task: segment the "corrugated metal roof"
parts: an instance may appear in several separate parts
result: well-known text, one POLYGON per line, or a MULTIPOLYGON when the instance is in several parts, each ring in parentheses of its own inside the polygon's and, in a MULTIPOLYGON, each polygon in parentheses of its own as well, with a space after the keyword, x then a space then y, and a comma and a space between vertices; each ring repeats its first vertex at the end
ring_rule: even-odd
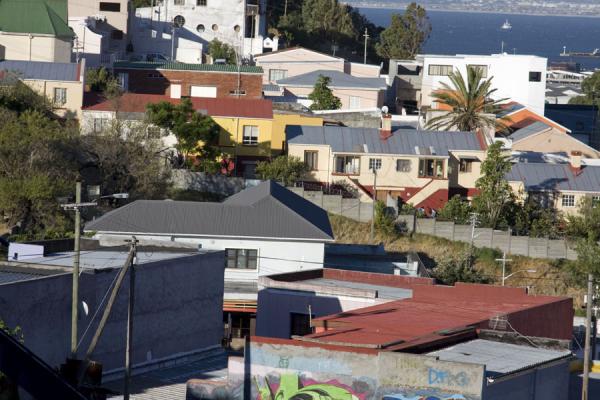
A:
POLYGON ((0 270, 0 285, 5 284, 33 279, 45 276, 41 274, 22 272, 4 271, 0 270))
POLYGON ((272 181, 266 181, 255 187, 247 189, 231 197, 222 203, 170 201, 155 201, 139 200, 113 211, 86 225, 86 231, 109 232, 129 232, 154 234, 247 237, 257 238, 296 239, 327 241, 333 240, 333 234, 327 214, 324 210, 272 181))
POLYGON ((287 126, 286 131, 287 143, 292 144, 306 144, 327 145, 331 146, 333 152, 340 153, 369 153, 376 154, 427 155, 448 156, 450 150, 463 150, 482 151, 481 145, 475 132, 455 132, 421 131, 409 129, 399 129, 393 132, 392 136, 385 140, 382 140, 378 129, 370 128, 356 128, 333 126, 287 126))
POLYGON ((536 163, 515 163, 510 171, 505 177, 509 181, 523 182, 527 191, 575 191, 596 193, 600 193, 600 166, 586 165, 578 172, 572 171, 570 164, 536 163))
POLYGON ((79 81, 79 64, 75 63, 64 63, 48 62, 28 61, 6 60, 4 61, 0 61, 0 71, 14 72, 22 79, 36 79, 58 81, 79 81))
POLYGON ((531 124, 523 128, 519 129, 510 135, 509 138, 515 142, 522 140, 531 136, 545 131, 551 129, 551 126, 539 121, 531 124))
MULTIPOLYGON (((154 62, 132 61, 117 61, 113 64, 113 68, 118 69, 136 69, 159 70, 175 70, 188 71, 211 72, 238 73, 238 67, 236 65, 208 64, 193 64, 178 62, 154 62)), ((240 73, 247 73, 262 74, 263 70, 262 67, 242 65, 239 68, 240 73)))
POLYGON ((74 34, 67 22, 67 0, 0 0, 0 31, 14 33, 24 33, 52 35, 63 38, 72 38, 74 34))
POLYGON ((570 350, 559 351, 491 341, 481 339, 478 339, 463 343, 430 353, 428 355, 437 357, 443 361, 448 361, 486 365, 487 376, 493 377, 508 374, 567 357, 571 356, 570 350))
POLYGON ((277 84, 281 86, 296 86, 313 87, 320 75, 328 77, 332 80, 328 86, 331 88, 350 88, 378 90, 387 88, 386 80, 383 78, 372 78, 356 77, 340 71, 330 70, 317 70, 315 71, 299 75, 283 79, 277 81, 277 84))

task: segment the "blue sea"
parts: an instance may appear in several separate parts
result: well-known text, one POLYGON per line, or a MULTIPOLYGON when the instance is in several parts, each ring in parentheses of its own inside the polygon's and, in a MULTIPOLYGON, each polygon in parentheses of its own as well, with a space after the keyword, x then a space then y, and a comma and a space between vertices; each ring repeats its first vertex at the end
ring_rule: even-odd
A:
MULTIPOLYGON (((504 52, 523 54, 531 54, 546 57, 551 61, 572 61, 580 63, 584 69, 593 69, 600 68, 600 58, 575 57, 559 57, 565 45, 568 51, 591 52, 596 48, 600 48, 600 18, 495 14, 454 12, 428 11, 432 28, 432 32, 424 47, 423 53, 436 54, 485 54, 500 53, 504 41, 504 52), (501 25, 508 19, 513 26, 512 30, 502 30, 501 25)), ((374 23, 381 26, 388 26, 393 12, 403 13, 403 10, 372 9, 362 8, 361 12, 374 23)))

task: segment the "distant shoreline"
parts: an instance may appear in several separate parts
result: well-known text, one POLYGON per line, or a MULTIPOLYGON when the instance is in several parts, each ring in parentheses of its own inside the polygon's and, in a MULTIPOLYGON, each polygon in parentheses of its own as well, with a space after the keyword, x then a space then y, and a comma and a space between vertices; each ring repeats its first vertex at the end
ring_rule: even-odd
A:
MULTIPOLYGON (((485 14, 508 15, 536 16, 539 17, 562 17, 585 18, 600 18, 600 14, 598 15, 585 15, 563 14, 528 13, 511 12, 491 11, 469 10, 443 9, 434 8, 425 8, 429 12, 437 12, 460 13, 485 14)), ((402 10, 402 7, 384 6, 357 6, 350 4, 349 5, 358 9, 367 9, 392 10, 402 10)))

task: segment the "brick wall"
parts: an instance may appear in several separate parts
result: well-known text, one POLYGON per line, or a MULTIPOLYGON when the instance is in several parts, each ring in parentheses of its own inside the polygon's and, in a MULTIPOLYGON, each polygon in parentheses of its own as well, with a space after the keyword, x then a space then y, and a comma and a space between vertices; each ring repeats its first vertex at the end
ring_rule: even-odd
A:
MULTIPOLYGON (((197 71, 150 70, 134 69, 115 69, 115 74, 124 73, 128 73, 128 91, 136 93, 170 95, 169 87, 171 83, 182 85, 181 96, 190 96, 190 87, 194 85, 203 86, 217 86, 217 97, 221 98, 234 97, 229 92, 236 90, 238 86, 238 73, 232 73, 197 71)), ((243 98, 262 98, 262 74, 247 74, 242 73, 240 86, 241 90, 245 90, 246 94, 243 98)))

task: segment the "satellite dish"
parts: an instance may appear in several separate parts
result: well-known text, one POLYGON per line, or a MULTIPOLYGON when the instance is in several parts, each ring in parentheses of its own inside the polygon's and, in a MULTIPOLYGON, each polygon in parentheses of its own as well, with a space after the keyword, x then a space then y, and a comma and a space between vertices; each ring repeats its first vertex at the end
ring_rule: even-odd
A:
POLYGON ((81 303, 83 311, 86 317, 87 316, 89 315, 89 308, 88 304, 84 301, 81 302, 81 303))
POLYGON ((185 19, 183 16, 179 15, 178 15, 174 17, 173 22, 174 27, 179 28, 183 27, 185 23, 185 19))
POLYGON ((381 110, 383 114, 388 114, 389 110, 388 106, 383 106, 381 110))

